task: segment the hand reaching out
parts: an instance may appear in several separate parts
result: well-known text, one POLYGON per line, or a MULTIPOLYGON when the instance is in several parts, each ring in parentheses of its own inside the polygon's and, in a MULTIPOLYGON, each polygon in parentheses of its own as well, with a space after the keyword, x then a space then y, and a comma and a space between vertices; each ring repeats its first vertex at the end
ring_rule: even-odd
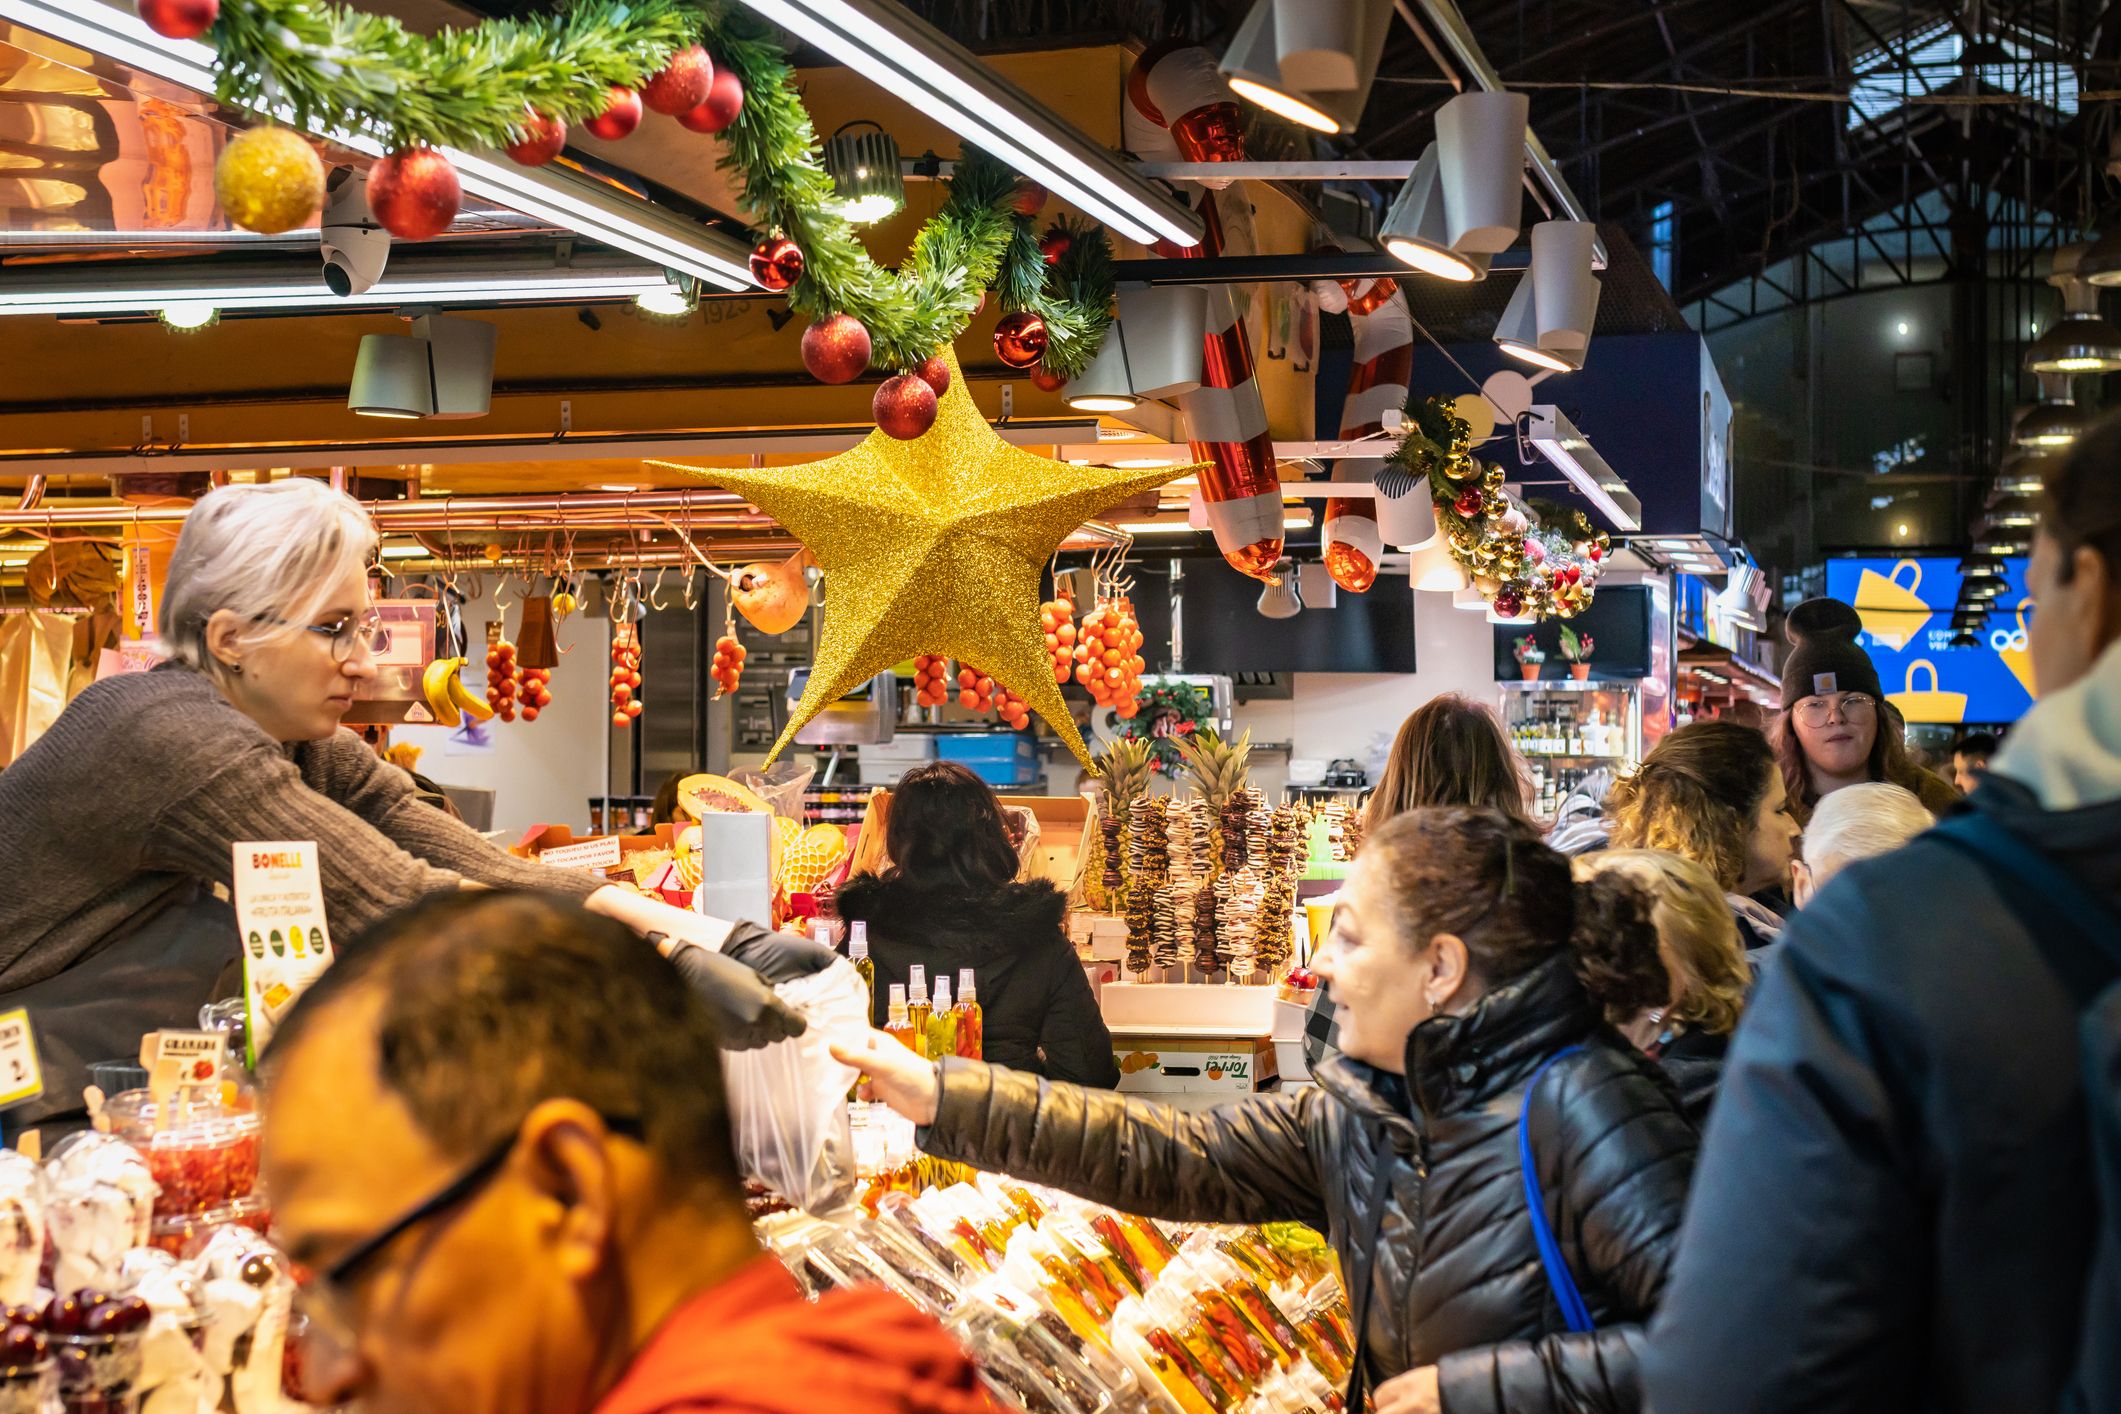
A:
POLYGON ((899 1114, 919 1125, 932 1124, 939 1105, 940 1083, 936 1065, 914 1053, 887 1032, 871 1029, 864 1037, 837 1039, 830 1043, 830 1053, 836 1059, 867 1074, 877 1097, 899 1114))

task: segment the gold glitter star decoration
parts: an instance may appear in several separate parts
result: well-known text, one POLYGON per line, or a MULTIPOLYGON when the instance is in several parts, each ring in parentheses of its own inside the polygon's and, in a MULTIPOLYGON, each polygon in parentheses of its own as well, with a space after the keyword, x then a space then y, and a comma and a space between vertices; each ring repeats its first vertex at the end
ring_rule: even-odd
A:
POLYGON ((1199 469, 1183 465, 1130 470, 1074 465, 1035 455, 1004 441, 976 408, 953 353, 944 349, 951 377, 931 429, 919 438, 901 442, 878 429, 846 453, 803 465, 752 469, 710 469, 658 462, 745 497, 782 523, 812 554, 825 575, 826 597, 820 639, 805 692, 766 761, 775 761, 799 729, 848 692, 912 655, 937 654, 974 666, 1023 699, 1087 766, 1090 758, 1054 679, 1039 617, 1043 571, 1060 544, 1083 523, 1128 497, 1199 469))

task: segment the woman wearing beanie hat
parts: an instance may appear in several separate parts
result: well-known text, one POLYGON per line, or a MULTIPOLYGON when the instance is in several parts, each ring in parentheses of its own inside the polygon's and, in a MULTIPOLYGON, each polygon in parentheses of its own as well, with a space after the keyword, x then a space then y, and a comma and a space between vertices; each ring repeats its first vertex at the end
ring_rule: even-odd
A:
POLYGON ((1875 666, 1857 641, 1863 625, 1854 607, 1831 598, 1815 598, 1798 605, 1787 617, 1784 633, 1792 646, 1782 665, 1781 717, 1773 737, 1792 812, 1804 824, 1821 798, 1846 785, 1884 781, 1912 791, 1933 815, 1941 815, 1961 797, 1948 782, 1916 765, 1905 749, 1902 719, 1885 697, 1875 666))

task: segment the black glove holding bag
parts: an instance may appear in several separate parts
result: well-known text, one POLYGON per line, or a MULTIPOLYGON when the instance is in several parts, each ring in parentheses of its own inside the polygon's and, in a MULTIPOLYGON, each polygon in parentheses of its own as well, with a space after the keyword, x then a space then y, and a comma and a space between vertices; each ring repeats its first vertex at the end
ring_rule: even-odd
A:
MULTIPOLYGON (((752 1050, 805 1033, 808 1021, 775 994, 766 974, 727 952, 716 952, 695 944, 681 944, 670 955, 670 960, 715 1019, 722 1047, 731 1050, 752 1050)), ((649 941, 659 946, 668 939, 663 935, 650 935, 649 941)))

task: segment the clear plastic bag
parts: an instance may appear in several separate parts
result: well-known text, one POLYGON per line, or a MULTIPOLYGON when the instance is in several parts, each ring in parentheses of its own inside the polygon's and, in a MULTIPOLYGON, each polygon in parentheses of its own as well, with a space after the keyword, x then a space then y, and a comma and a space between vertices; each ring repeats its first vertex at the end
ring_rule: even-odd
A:
POLYGON ((857 1175, 845 1098, 858 1073, 830 1057, 828 1047, 836 1036, 852 1040, 865 1036, 869 1022, 869 992, 859 973, 843 958, 821 972, 780 985, 775 991, 810 1023, 804 1035, 753 1050, 722 1053, 738 1159, 746 1174, 806 1211, 823 1212, 849 1199, 857 1175))
POLYGON ((813 765, 780 761, 762 771, 749 769, 733 772, 730 778, 754 792, 769 805, 775 815, 788 818, 799 824, 805 823, 805 792, 817 773, 813 765))

